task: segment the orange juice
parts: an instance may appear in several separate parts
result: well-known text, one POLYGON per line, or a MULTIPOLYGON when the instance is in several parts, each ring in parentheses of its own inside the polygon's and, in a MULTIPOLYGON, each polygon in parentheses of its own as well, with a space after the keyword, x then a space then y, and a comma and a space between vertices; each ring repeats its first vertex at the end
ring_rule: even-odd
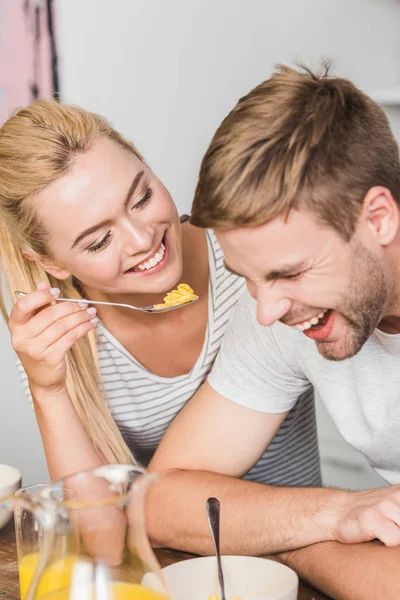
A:
MULTIPOLYGON (((44 572, 35 595, 35 600, 70 600, 70 595, 69 590, 71 583, 73 567, 78 558, 72 555, 68 555, 52 563, 44 572)), ((112 582, 109 587, 113 594, 110 594, 110 600, 166 600, 166 596, 137 584, 133 584, 121 582, 112 582)), ((28 589, 34 573, 38 565, 39 557, 39 553, 33 553, 25 556, 19 563, 19 571, 21 600, 25 599, 28 589)), ((96 600, 94 595, 93 600, 96 600)))
MULTIPOLYGON (((110 600, 167 600, 165 596, 157 592, 137 584, 132 584, 120 582, 114 582, 109 585, 112 592, 110 595, 110 600)), ((62 591, 54 592, 42 597, 38 596, 38 600, 70 600, 70 593, 67 589, 62 591)), ((93 594, 93 600, 96 600, 95 596, 93 594)), ((84 595, 85 599, 88 596, 84 595)))
MULTIPOLYGON (((71 580, 72 568, 76 560, 75 556, 70 555, 62 558, 52 563, 50 567, 46 569, 41 578, 37 593, 38 597, 47 593, 57 590, 69 587, 71 580)), ((39 553, 32 553, 26 555, 20 560, 18 565, 19 569, 20 589, 21 600, 25 599, 29 586, 38 565, 39 559, 39 553)))

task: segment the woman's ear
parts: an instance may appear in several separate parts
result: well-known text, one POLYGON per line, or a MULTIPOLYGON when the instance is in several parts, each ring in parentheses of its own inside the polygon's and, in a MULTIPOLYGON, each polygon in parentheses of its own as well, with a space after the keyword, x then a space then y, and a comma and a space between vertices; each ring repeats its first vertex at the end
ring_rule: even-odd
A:
POLYGON ((68 270, 63 267, 56 264, 49 259, 44 259, 37 257, 34 252, 28 249, 23 249, 22 252, 23 256, 28 260, 36 262, 49 274, 55 278, 61 280, 65 280, 69 278, 71 274, 68 270))
POLYGON ((36 261, 38 259, 36 259, 31 251, 24 249, 22 251, 22 255, 28 260, 32 261, 36 261))
POLYGON ((43 262, 38 263, 41 265, 46 272, 55 278, 59 280, 64 280, 68 279, 71 275, 71 273, 66 269, 62 267, 56 265, 50 264, 43 262))

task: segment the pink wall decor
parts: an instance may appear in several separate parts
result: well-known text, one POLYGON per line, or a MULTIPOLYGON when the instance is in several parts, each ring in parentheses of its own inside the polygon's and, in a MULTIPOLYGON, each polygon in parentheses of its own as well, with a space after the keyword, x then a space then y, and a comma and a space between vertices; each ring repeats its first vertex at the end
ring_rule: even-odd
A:
POLYGON ((58 86, 57 59, 54 36, 53 13, 52 0, 0 0, 0 126, 16 108, 27 105, 39 98, 58 96, 59 91, 58 86))

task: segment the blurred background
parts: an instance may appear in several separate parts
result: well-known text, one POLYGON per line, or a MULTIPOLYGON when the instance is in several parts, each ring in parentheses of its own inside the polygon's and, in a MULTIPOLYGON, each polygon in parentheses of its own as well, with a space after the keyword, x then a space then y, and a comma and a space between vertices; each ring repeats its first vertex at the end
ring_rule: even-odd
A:
MULTIPOLYGON (((77 104, 106 116, 122 133, 133 141, 172 194, 181 212, 189 211, 202 155, 218 125, 240 97, 271 74, 274 64, 301 61, 316 69, 326 57, 333 60, 335 74, 349 78, 381 104, 389 117, 396 136, 400 142, 400 0, 180 0, 0 0, 0 122, 4 121, 15 107, 30 103, 34 98, 58 92, 62 101, 77 104)), ((0 321, 0 462, 13 465, 22 472, 24 484, 48 481, 48 475, 34 415, 20 385, 6 325, 0 321)), ((364 458, 344 442, 322 407, 318 406, 318 423, 325 484, 357 489, 383 485, 382 481, 369 467, 364 458)))

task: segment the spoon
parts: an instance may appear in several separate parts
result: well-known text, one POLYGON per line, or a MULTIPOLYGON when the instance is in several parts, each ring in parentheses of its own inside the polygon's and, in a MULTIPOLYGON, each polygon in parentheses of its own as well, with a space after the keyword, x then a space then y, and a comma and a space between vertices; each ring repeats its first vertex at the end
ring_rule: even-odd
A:
MULTIPOLYGON (((102 301, 93 301, 81 298, 80 299, 72 298, 68 298, 56 297, 55 299, 56 301, 80 303, 85 302, 89 304, 98 305, 102 305, 117 306, 125 308, 129 308, 135 310, 150 313, 163 313, 182 308, 182 307, 187 306, 197 301, 199 299, 196 298, 184 303, 165 307, 161 308, 157 308, 156 305, 151 305, 144 307, 137 307, 129 304, 108 302, 102 301)), ((28 294, 25 292, 19 291, 15 291, 15 295, 22 297, 28 294)))
POLYGON ((208 498, 206 502, 206 508, 208 520, 214 543, 218 566, 218 576, 221 593, 221 600, 226 600, 224 581, 221 559, 220 548, 220 501, 216 498, 208 498))

